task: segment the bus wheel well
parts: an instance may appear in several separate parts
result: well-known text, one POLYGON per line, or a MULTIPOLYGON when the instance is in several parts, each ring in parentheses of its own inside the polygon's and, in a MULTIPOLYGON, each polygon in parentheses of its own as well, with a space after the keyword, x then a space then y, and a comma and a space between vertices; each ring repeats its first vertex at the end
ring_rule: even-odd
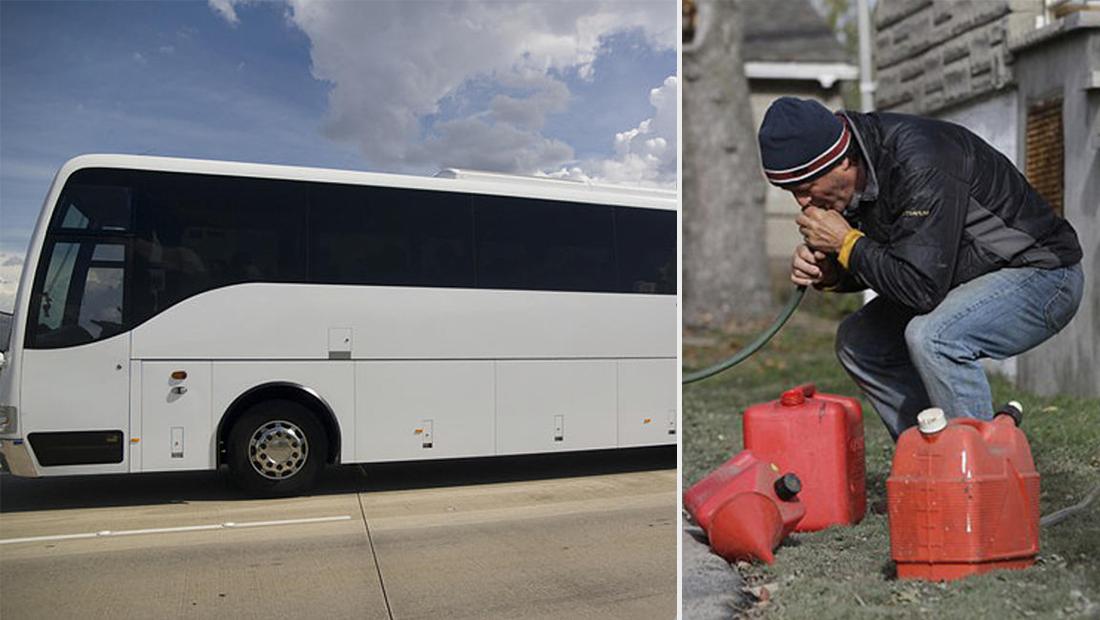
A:
POLYGON ((339 464, 341 448, 341 438, 339 425, 332 410, 324 400, 310 389, 300 385, 289 383, 269 383, 252 388, 236 398, 223 415, 217 429, 217 463, 219 467, 225 463, 226 443, 236 421, 252 407, 265 401, 280 400, 288 400, 298 403, 310 411, 322 425, 328 438, 328 464, 339 464))

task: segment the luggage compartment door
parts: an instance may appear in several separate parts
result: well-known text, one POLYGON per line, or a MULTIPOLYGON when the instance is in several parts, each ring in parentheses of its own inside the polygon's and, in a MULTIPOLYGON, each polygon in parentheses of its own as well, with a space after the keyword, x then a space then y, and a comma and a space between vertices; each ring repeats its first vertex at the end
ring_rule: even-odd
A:
POLYGON ((190 361, 180 362, 155 361, 141 363, 141 390, 142 434, 140 438, 141 472, 213 468, 215 461, 215 441, 213 435, 211 417, 211 363, 190 361))
POLYGON ((619 447, 625 447, 670 444, 676 444, 677 423, 676 396, 680 386, 677 380, 677 364, 675 359, 646 359, 642 360, 620 360, 618 364, 618 382, 619 390, 618 411, 619 447))
POLYGON ((617 447, 617 362, 612 360, 517 360, 497 362, 496 403, 496 438, 498 454, 514 454, 610 448, 617 447))

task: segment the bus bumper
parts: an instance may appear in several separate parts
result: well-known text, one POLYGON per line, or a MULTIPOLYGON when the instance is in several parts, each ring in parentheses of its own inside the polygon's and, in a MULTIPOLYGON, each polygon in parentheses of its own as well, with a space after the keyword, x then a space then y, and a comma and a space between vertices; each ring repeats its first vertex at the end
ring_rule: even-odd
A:
POLYGON ((3 458, 11 474, 22 477, 39 477, 28 447, 23 439, 0 439, 0 454, 3 458))

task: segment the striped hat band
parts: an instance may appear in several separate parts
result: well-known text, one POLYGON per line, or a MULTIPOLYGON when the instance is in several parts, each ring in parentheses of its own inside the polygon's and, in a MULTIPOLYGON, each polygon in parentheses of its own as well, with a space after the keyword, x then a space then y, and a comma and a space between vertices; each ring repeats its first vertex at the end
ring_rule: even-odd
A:
POLYGON ((851 132, 846 122, 844 122, 842 131, 838 139, 822 153, 806 163, 795 167, 781 170, 764 168, 765 174, 769 181, 777 185, 789 185, 798 183, 812 178, 827 170, 842 158, 847 151, 851 140, 851 132))

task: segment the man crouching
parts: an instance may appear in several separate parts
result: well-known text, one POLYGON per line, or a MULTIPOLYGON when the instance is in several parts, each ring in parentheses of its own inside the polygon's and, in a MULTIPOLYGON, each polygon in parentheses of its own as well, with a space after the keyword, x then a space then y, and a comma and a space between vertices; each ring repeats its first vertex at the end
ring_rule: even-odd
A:
POLYGON ((938 406, 952 416, 990 419, 994 413, 990 389, 980 359, 1003 359, 1031 349, 1065 328, 1076 312, 1083 293, 1082 252, 1073 226, 1057 215, 1009 160, 967 129, 951 123, 904 114, 831 112, 817 102, 784 97, 771 104, 758 134, 764 171, 770 182, 791 192, 803 211, 796 221, 805 242, 794 251, 790 278, 795 284, 848 293, 870 287, 879 296, 840 323, 835 344, 839 361, 870 400, 895 440, 925 407, 938 406))

